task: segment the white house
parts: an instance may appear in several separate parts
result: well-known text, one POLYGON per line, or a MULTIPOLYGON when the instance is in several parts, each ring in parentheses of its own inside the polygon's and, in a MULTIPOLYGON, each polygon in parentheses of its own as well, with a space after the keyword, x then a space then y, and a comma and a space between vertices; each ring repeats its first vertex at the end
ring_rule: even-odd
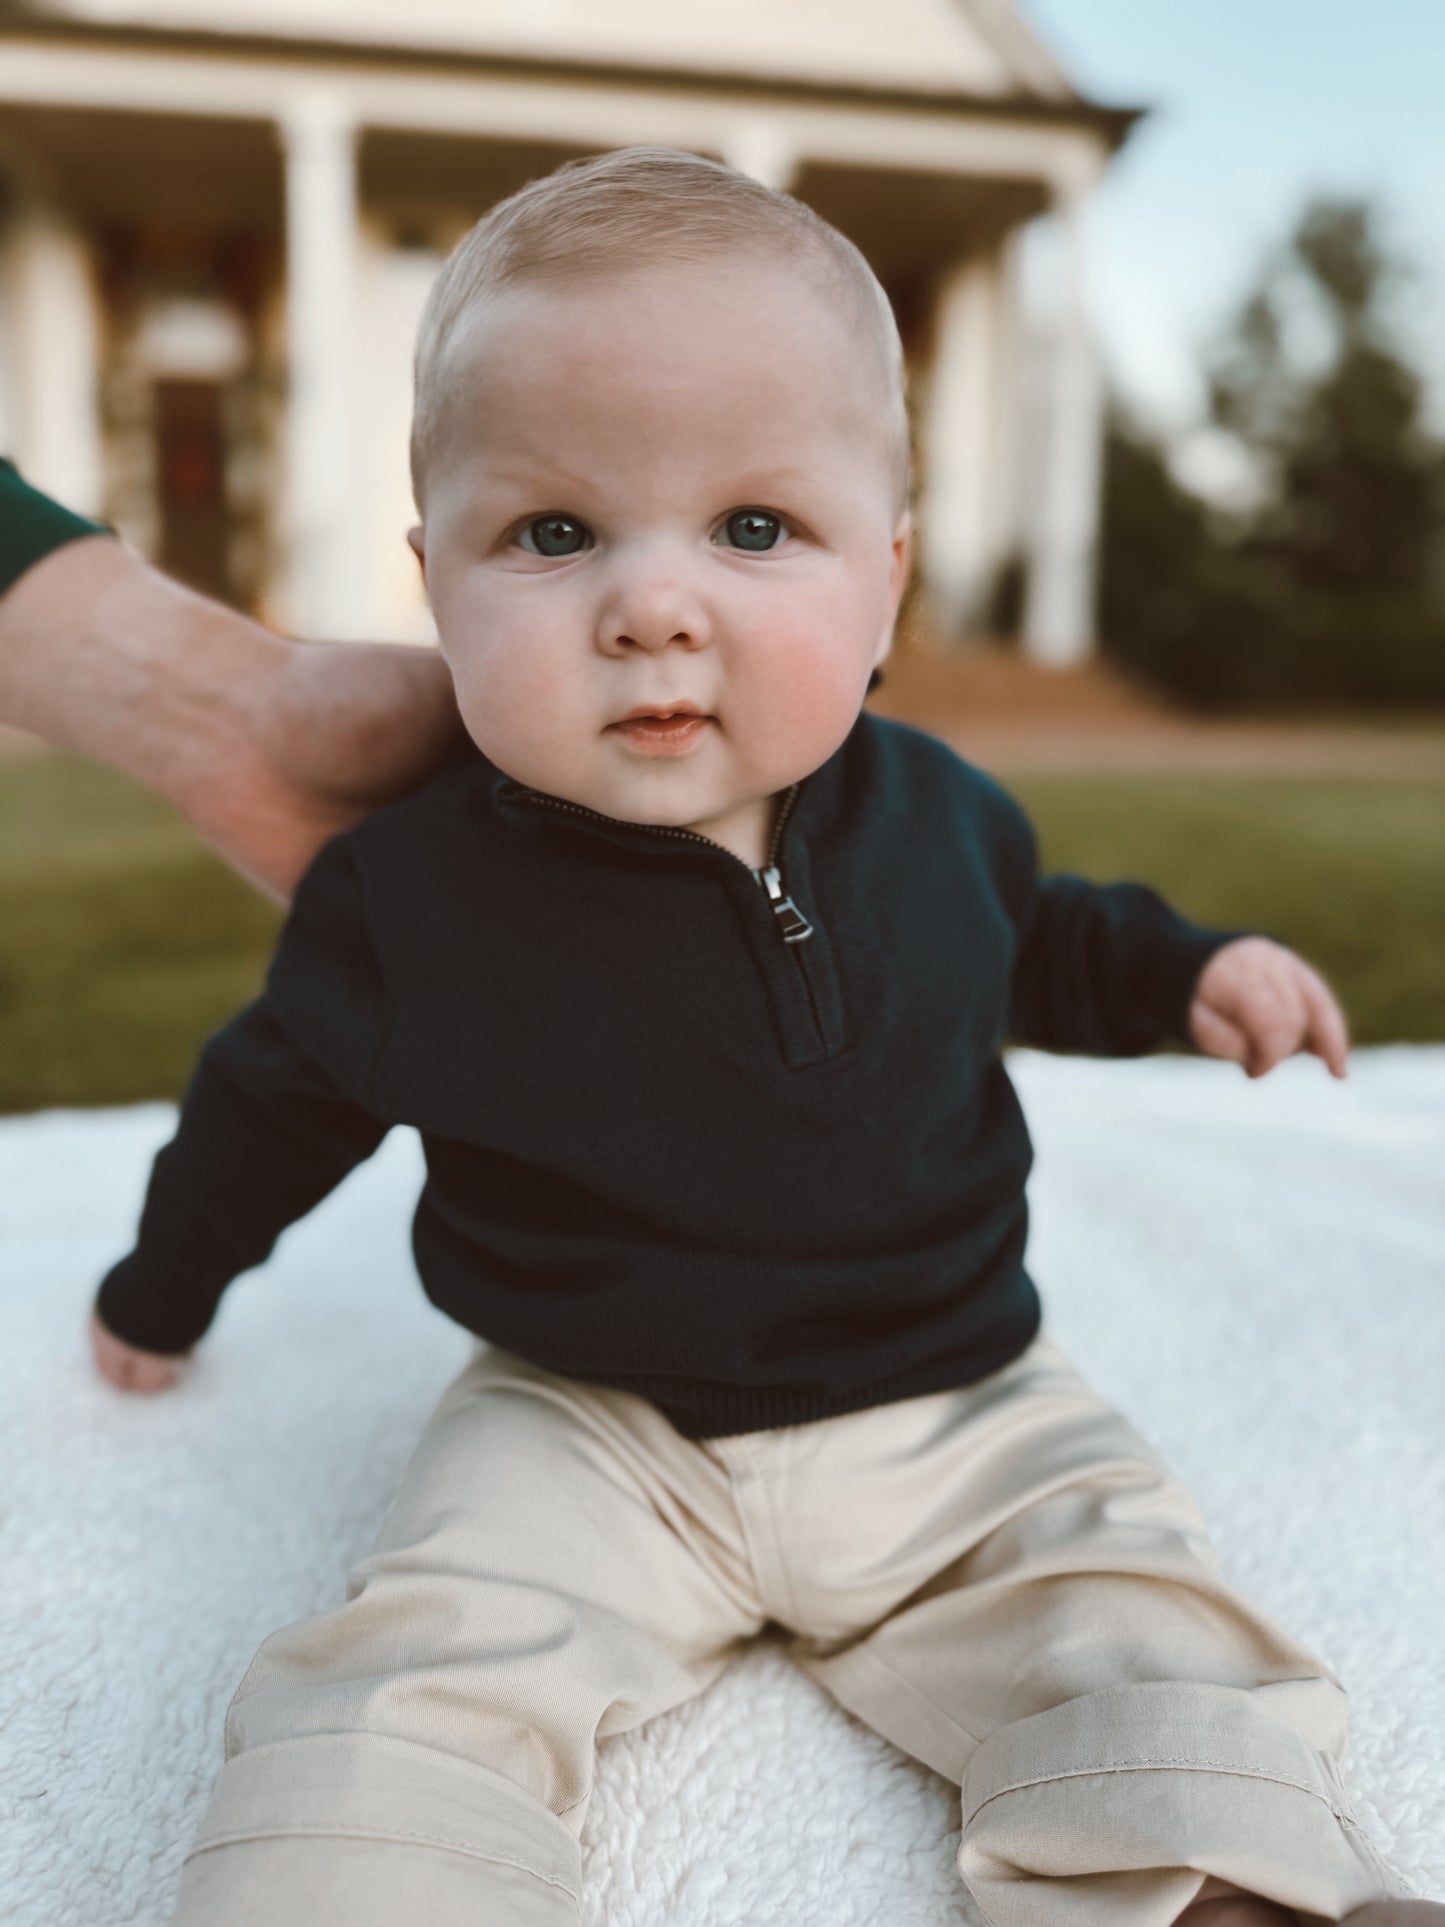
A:
POLYGON ((406 462, 412 333, 427 286, 450 245, 497 198, 570 156, 643 141, 708 152, 807 200, 862 247, 893 299, 909 356, 918 430, 922 574, 939 633, 962 637, 986 625, 1003 574, 1022 575, 1024 646, 1040 661, 1067 663, 1089 651, 1101 428, 1100 383, 1086 312, 1083 230, 1091 192, 1136 115, 1084 100, 1008 0, 478 0, 0 0, 0 448, 69 504, 103 515, 163 566, 297 634, 425 638, 432 632, 403 532, 413 518, 406 462), (1051 267, 1042 307, 1021 256, 1051 267), (1023 246, 1037 225, 1053 242, 1023 246))

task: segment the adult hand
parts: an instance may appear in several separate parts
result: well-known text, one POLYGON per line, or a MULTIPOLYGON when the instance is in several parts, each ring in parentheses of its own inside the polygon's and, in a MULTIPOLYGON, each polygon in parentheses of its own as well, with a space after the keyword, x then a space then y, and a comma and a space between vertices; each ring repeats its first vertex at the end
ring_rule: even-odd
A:
POLYGON ((1336 1078, 1344 1079, 1349 1042, 1345 1015, 1323 978, 1291 950, 1264 937, 1248 937, 1226 944, 1211 957, 1197 982, 1189 1016, 1190 1038, 1203 1053, 1240 1062, 1252 1079, 1263 1075, 1300 1048, 1321 1057, 1336 1078))
POLYGON ((108 535, 68 541, 28 569, 0 599, 0 720, 130 774, 172 801, 235 869, 283 902, 323 842, 375 807, 415 788, 462 738, 449 674, 437 651, 394 645, 294 643, 169 579, 108 535))

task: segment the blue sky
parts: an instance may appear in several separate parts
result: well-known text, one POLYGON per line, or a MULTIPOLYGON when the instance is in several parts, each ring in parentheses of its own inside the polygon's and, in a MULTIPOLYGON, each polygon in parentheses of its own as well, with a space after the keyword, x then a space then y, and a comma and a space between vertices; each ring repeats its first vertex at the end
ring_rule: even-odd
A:
POLYGON ((1316 190, 1372 195, 1387 217, 1385 232, 1420 272, 1399 310, 1403 344, 1430 381, 1434 421, 1445 421, 1445 0, 1074 0, 1021 0, 1022 9, 1085 93, 1108 103, 1151 107, 1118 156, 1097 201, 1090 234, 1093 308, 1115 382, 1162 426, 1186 427, 1202 413, 1199 353, 1232 312, 1268 247, 1287 232, 1307 195, 1316 190))

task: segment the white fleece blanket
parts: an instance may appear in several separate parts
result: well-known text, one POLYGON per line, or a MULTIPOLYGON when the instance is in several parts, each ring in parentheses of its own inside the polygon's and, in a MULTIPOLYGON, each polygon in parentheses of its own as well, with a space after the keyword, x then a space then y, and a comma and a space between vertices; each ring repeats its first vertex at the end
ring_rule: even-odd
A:
MULTIPOLYGON (((402 1132, 282 1243, 268 1268, 234 1286, 184 1385, 151 1400, 112 1390, 89 1365, 83 1322, 97 1280, 131 1236, 151 1155, 172 1129, 170 1107, 0 1119, 0 1915, 10 1927, 161 1927, 220 1759, 225 1706, 260 1640, 283 1623, 342 1602, 346 1567, 369 1546, 423 1424, 470 1342, 423 1299, 405 1240, 421 1164, 415 1138, 402 1132)), ((1037 1144, 1031 1261, 1054 1337, 1190 1484, 1210 1524, 1227 1577, 1328 1661, 1352 1690, 1350 1784, 1362 1824, 1419 1896, 1445 1894, 1445 1047, 1357 1051, 1345 1085, 1300 1058, 1253 1085, 1235 1067, 1188 1057, 1109 1063, 1017 1053, 1012 1063, 1037 1144)), ((584 1839, 587 1927, 952 1927, 973 1917, 954 1867, 957 1792, 845 1715, 764 1639, 698 1700, 604 1746, 584 1839)))

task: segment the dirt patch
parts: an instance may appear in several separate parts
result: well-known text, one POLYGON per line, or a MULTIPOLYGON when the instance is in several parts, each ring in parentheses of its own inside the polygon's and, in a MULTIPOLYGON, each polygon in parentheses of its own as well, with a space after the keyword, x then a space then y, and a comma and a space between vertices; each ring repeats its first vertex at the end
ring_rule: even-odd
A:
POLYGON ((1001 769, 1073 769, 1360 776, 1445 782, 1445 716, 1310 720, 1199 717, 1170 706, 1098 658, 1067 668, 1049 669, 998 646, 982 645, 951 655, 930 653, 921 640, 897 649, 884 666, 884 683, 868 701, 874 712, 930 729, 980 765, 1001 769))

